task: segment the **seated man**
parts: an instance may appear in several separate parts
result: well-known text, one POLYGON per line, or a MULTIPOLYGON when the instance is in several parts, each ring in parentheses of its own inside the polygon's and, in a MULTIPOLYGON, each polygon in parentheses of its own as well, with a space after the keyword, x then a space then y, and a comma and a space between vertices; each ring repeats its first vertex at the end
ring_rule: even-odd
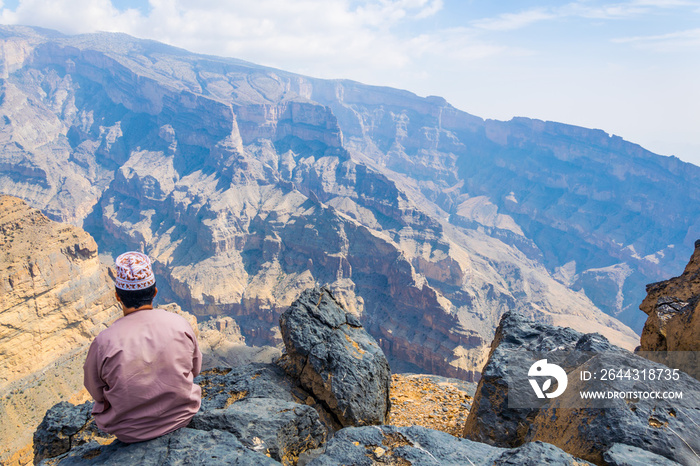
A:
POLYGON ((186 426, 199 409, 201 401, 201 388, 192 381, 200 373, 202 357, 193 329, 183 317, 160 309, 153 309, 152 302, 157 290, 150 260, 146 255, 138 252, 127 252, 116 258, 116 296, 122 306, 124 315, 97 336, 90 347, 84 366, 84 385, 95 400, 92 413, 99 428, 114 435, 123 442, 130 443, 152 439, 186 426))

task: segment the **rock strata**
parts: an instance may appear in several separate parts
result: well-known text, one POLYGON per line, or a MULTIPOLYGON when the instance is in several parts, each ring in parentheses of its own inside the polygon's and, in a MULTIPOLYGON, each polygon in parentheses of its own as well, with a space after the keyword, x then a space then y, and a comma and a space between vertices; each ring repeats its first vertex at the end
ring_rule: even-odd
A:
POLYGON ((347 313, 327 288, 314 288, 305 291, 280 317, 280 327, 287 352, 286 367, 291 376, 299 381, 300 385, 331 411, 341 426, 359 426, 385 423, 390 409, 389 392, 391 374, 387 360, 376 341, 365 331, 357 318, 347 313))
POLYGON ((553 444, 574 455, 600 465, 606 464, 604 457, 624 457, 625 448, 632 447, 628 456, 635 456, 638 449, 648 452, 647 457, 652 458, 656 455, 684 464, 695 464, 699 461, 700 443, 697 427, 700 423, 700 382, 689 376, 611 345, 604 337, 596 334, 582 334, 571 329, 535 323, 516 313, 508 312, 502 319, 493 342, 488 362, 484 369, 464 431, 464 437, 498 446, 515 447, 538 440, 553 444), (568 385, 564 393, 537 407, 510 407, 516 401, 508 396, 524 388, 529 390, 527 369, 534 365, 533 354, 557 363, 568 373, 568 385), (588 390, 609 391, 629 391, 653 393, 682 393, 682 397, 616 397, 604 400, 581 399, 580 392, 588 390), (601 381, 602 371, 621 368, 623 376, 615 381, 601 381), (626 369, 638 374, 663 373, 663 379, 643 375, 631 380, 624 377, 626 369), (584 370, 598 377, 594 382, 582 381, 580 375, 584 370), (518 378, 512 374, 525 375, 518 378))

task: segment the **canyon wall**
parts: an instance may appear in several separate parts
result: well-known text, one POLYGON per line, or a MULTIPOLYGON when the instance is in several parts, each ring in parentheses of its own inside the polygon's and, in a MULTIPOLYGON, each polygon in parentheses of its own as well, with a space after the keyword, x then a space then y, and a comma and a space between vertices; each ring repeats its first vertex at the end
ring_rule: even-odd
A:
POLYGON ((0 452, 0 461, 4 464, 22 463, 31 458, 31 434, 47 409, 60 399, 80 399, 82 388, 82 365, 88 346, 96 334, 121 314, 114 297, 113 283, 97 256, 97 245, 90 235, 75 227, 52 221, 20 199, 9 196, 0 196, 0 324, 0 416, 3 420, 0 427, 0 436, 3 440, 0 452))

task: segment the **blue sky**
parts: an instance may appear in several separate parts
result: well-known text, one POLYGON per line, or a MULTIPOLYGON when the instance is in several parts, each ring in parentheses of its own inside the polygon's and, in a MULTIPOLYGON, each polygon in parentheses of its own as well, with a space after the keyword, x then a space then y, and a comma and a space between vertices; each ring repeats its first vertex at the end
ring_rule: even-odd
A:
POLYGON ((700 166, 700 0, 594 0, 562 1, 410 0, 198 0, 0 0, 0 23, 37 25, 73 34, 99 30, 124 32, 138 37, 158 40, 196 52, 233 57, 317 77, 352 79, 367 83, 407 89, 421 95, 441 95, 456 107, 484 118, 507 120, 518 115, 606 130, 662 155, 675 155, 700 166))

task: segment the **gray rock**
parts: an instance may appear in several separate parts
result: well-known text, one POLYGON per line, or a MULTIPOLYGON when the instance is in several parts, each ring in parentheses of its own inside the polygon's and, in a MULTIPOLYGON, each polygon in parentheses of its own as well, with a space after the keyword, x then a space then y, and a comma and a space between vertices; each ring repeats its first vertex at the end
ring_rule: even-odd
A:
POLYGON ((287 353, 286 369, 295 379, 330 411, 341 426, 358 426, 385 423, 390 407, 389 390, 391 376, 387 360, 377 343, 359 324, 357 320, 347 314, 327 288, 307 289, 280 317, 280 326, 287 353))
POLYGON ((223 409, 216 409, 199 412, 192 420, 189 427, 200 430, 224 430, 232 433, 248 448, 265 454, 286 465, 295 465, 300 454, 318 447, 325 443, 327 432, 319 420, 319 415, 311 406, 270 398, 249 398, 234 403, 223 409))
POLYGON ((651 465, 658 466, 677 466, 680 464, 666 458, 633 446, 621 444, 618 443, 613 445, 609 450, 604 453, 603 458, 607 466, 647 466, 651 465))
POLYGON ((34 450, 34 464, 44 459, 57 456, 67 452, 72 448, 96 438, 112 439, 114 437, 99 430, 94 423, 91 413, 93 402, 86 402, 77 406, 67 402, 60 402, 48 410, 34 434, 33 440, 34 450))
POLYGON ((137 465, 141 466, 160 465, 182 465, 186 464, 215 466, 224 465, 256 466, 277 465, 281 464, 261 453, 247 449, 232 433, 215 430, 206 432, 188 428, 184 428, 147 442, 128 444, 116 441, 109 445, 101 445, 96 442, 91 442, 73 449, 55 462, 51 460, 44 460, 41 465, 58 464, 62 466, 83 465, 137 465))
POLYGON ((362 427, 341 429, 327 445, 325 453, 308 463, 311 466, 328 466, 342 464, 362 465, 385 464, 409 464, 429 466, 464 465, 475 466, 501 464, 524 465, 539 465, 543 464, 581 466, 591 464, 576 458, 549 444, 536 442, 512 450, 495 447, 481 443, 454 437, 446 433, 421 427, 366 426, 362 427))
POLYGON ((483 372, 464 431, 465 437, 498 446, 514 447, 538 440, 551 443, 576 456, 598 464, 605 464, 602 456, 616 444, 625 444, 685 464, 697 464, 700 459, 695 452, 700 452, 700 435, 697 427, 700 423, 700 383, 683 372, 677 373, 677 380, 650 379, 605 381, 598 379, 593 382, 580 380, 581 371, 586 370, 600 378, 604 369, 631 369, 640 374, 651 371, 671 371, 667 367, 611 345, 602 336, 594 334, 584 335, 569 329, 531 322, 518 314, 510 312, 504 315, 493 342, 489 360, 483 372), (533 364, 536 353, 562 367, 568 374, 568 386, 561 396, 541 401, 538 405, 523 408, 516 403, 520 400, 513 393, 531 393, 526 372, 533 364), (579 393, 588 390, 606 391, 665 392, 682 392, 682 398, 617 398, 602 400, 583 400, 579 393), (519 372, 521 381, 512 377, 519 372))
POLYGON ((274 398, 285 401, 296 402, 304 401, 308 394, 296 386, 281 368, 273 364, 251 364, 232 368, 215 368, 205 372, 194 380, 203 390, 202 405, 201 410, 205 411, 224 408, 234 401, 246 398, 274 398))

